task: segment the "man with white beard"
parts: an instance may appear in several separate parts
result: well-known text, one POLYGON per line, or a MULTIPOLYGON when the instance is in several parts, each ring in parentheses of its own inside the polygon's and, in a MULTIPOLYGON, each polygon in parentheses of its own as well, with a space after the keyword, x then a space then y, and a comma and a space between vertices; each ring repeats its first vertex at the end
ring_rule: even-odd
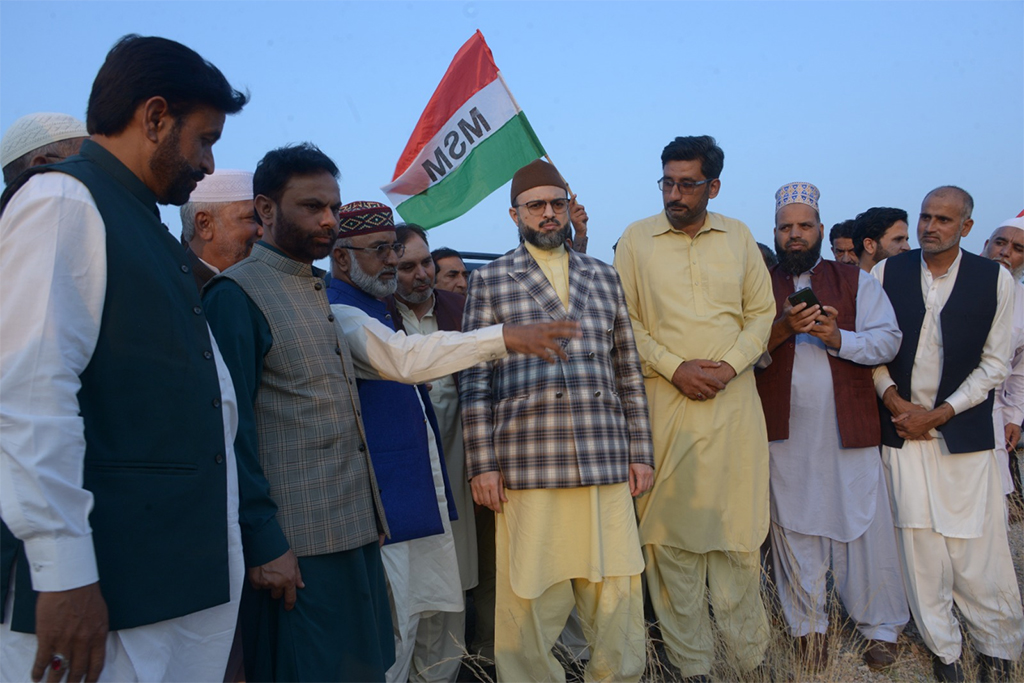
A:
POLYGON ((1021 435, 1021 425, 1024 420, 1024 337, 1024 286, 1020 281, 1024 271, 1024 211, 1017 216, 1002 223, 985 242, 981 255, 998 262, 1010 271, 1016 284, 1013 312, 1013 354, 1010 360, 1010 374, 995 394, 994 422, 996 433, 996 451, 1004 493, 1010 496, 1009 515, 1011 522, 1021 516, 1021 491, 1020 476, 1016 457, 1011 459, 1009 454, 1014 452, 1021 435), (1005 438, 1000 442, 999 435, 1005 438))

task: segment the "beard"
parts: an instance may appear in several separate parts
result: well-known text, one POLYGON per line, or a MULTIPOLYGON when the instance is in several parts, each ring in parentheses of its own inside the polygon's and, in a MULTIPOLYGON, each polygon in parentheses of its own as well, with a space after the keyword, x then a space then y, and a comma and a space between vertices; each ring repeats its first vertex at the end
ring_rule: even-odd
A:
POLYGON ((564 226, 554 217, 541 223, 540 227, 552 224, 563 226, 560 230, 547 232, 530 228, 521 221, 518 221, 520 235, 523 240, 545 251, 551 251, 557 249, 559 245, 564 245, 567 239, 571 238, 571 226, 568 220, 564 226))
MULTIPOLYGON (((791 275, 798 275, 811 269, 820 257, 822 239, 819 238, 813 245, 809 245, 806 241, 800 240, 806 247, 804 251, 792 252, 786 251, 776 239, 775 250, 778 260, 778 266, 782 271, 791 275)), ((787 246, 794 241, 790 239, 787 246)))
POLYGON ((366 273, 361 267, 353 254, 349 276, 354 284, 362 291, 375 298, 382 299, 396 292, 397 286, 397 269, 392 266, 383 266, 381 271, 375 276, 366 273), (385 281, 380 279, 381 275, 392 273, 392 279, 385 281))
POLYGON ((396 288, 396 294, 405 302, 416 305, 426 302, 433 294, 433 281, 426 279, 420 279, 418 278, 413 281, 411 290, 407 292, 397 292, 397 285, 396 288), (428 288, 418 293, 415 288, 426 284, 428 288))
POLYGON ((281 206, 277 205, 278 219, 274 227, 273 233, 274 241, 279 248, 294 259, 306 263, 311 263, 330 254, 336 235, 336 231, 332 229, 325 232, 310 233, 305 231, 302 227, 288 218, 281 206), (317 243, 316 238, 327 237, 326 244, 317 243))
POLYGON ((192 167, 180 153, 180 119, 174 125, 168 137, 159 144, 149 162, 149 167, 155 176, 166 182, 163 191, 156 197, 159 203, 179 206, 187 203, 192 192, 205 175, 202 171, 192 167))

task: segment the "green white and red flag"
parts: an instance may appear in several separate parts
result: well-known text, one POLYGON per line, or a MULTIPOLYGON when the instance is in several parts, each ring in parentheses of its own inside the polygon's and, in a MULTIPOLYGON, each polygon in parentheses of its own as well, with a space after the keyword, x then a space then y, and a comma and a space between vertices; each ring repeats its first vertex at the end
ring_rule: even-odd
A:
POLYGON ((459 50, 423 112, 397 164, 393 181, 382 189, 404 220, 431 228, 460 216, 510 179, 517 170, 545 154, 545 150, 506 86, 479 29, 459 50))

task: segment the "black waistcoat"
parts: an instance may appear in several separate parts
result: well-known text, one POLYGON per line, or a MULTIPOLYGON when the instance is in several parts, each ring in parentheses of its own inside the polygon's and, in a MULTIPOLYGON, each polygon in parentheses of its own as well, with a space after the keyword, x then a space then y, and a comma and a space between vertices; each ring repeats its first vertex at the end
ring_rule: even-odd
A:
MULTIPOLYGON (((978 365, 996 312, 999 263, 962 251, 959 270, 948 300, 939 315, 943 348, 940 377, 935 406, 939 405, 949 397, 978 365)), ((921 329, 925 315, 925 303, 921 285, 921 251, 917 249, 890 258, 886 261, 883 286, 893 306, 903 337, 899 352, 887 367, 901 397, 911 401, 911 380, 921 329)), ((939 428, 951 453, 964 453, 993 449, 995 444, 992 418, 994 395, 991 390, 982 403, 958 414, 939 428)), ((904 442, 897 434, 891 420, 891 413, 879 402, 884 445, 901 448, 904 442)), ((940 359, 934 358, 934 369, 939 372, 940 359)))
MULTIPOLYGON (((0 211, 31 174, 60 171, 76 178, 87 186, 104 221, 107 262, 107 282, 98 343, 86 369, 82 372, 78 399, 85 435, 84 487, 95 495, 90 520, 102 594, 108 606, 110 630, 135 627, 195 612, 229 600, 226 506, 227 475, 220 390, 207 323, 183 247, 160 222, 155 196, 125 165, 99 145, 86 140, 79 155, 56 165, 31 169, 3 193, 0 211)), ((34 631, 34 596, 24 552, 5 526, 1 586, 7 590, 12 562, 17 558, 16 597, 12 625, 16 631, 34 631)))

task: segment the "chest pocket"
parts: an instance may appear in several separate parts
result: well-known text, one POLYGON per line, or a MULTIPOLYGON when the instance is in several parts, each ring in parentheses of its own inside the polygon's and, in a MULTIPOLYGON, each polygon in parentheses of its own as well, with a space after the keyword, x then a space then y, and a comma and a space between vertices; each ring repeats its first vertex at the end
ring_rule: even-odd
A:
POLYGON ((742 272, 739 264, 734 262, 726 263, 707 263, 703 265, 705 290, 707 296, 710 300, 721 304, 738 306, 741 302, 742 296, 742 272))

